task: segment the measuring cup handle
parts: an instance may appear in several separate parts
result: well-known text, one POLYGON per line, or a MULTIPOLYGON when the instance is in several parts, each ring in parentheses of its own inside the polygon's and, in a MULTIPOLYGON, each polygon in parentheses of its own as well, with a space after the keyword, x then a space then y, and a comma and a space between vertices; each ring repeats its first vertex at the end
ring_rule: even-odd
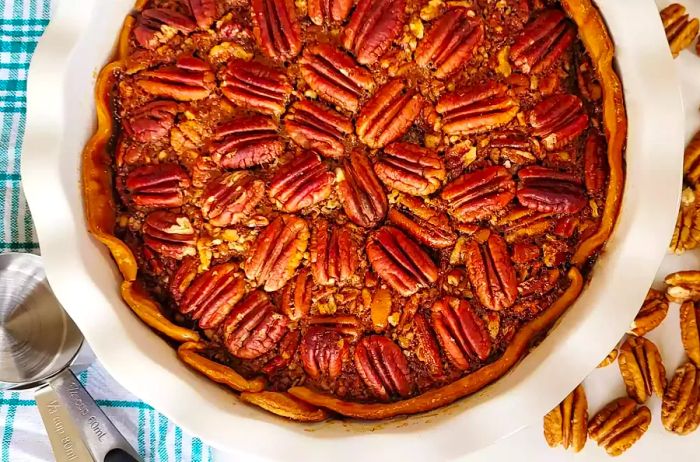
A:
POLYGON ((49 381, 49 386, 54 390, 78 431, 84 444, 96 462, 141 462, 142 460, 137 453, 101 409, 70 370, 66 369, 49 381))

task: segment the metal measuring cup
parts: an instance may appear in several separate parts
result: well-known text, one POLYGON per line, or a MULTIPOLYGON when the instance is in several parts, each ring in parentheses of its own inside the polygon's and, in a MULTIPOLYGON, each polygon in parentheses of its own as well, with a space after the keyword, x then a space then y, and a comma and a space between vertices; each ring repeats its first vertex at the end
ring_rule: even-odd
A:
POLYGON ((55 298, 46 280, 40 257, 30 254, 9 253, 0 255, 0 389, 34 389, 38 408, 47 431, 56 461, 141 462, 137 453, 83 387, 69 368, 79 353, 83 342, 83 336, 55 298))

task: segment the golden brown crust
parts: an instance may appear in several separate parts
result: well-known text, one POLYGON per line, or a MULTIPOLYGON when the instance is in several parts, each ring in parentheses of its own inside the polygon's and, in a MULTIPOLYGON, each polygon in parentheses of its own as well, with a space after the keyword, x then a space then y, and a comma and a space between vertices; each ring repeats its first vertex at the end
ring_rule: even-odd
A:
POLYGON ((499 359, 464 377, 440 388, 434 389, 413 398, 391 403, 378 403, 366 404, 344 401, 305 387, 294 387, 289 389, 290 394, 314 405, 323 407, 345 416, 371 420, 383 419, 405 414, 411 414, 429 411, 444 406, 473 393, 503 376, 529 349, 534 338, 552 325, 579 295, 583 286, 583 279, 578 269, 572 268, 567 275, 571 283, 562 296, 558 299, 538 317, 523 326, 515 335, 512 341, 499 359))
POLYGON ((245 402, 252 404, 276 415, 300 422, 319 422, 327 419, 331 415, 325 410, 311 405, 287 393, 281 392, 262 391, 258 392, 241 392, 240 399, 245 402))
POLYGON ((177 351, 178 357, 186 364, 204 375, 215 382, 225 385, 236 391, 243 392, 259 392, 263 390, 265 385, 264 379, 260 378, 256 378, 249 380, 245 378, 230 368, 220 364, 205 357, 197 352, 202 351, 207 349, 207 345, 202 342, 187 342, 180 345, 177 351))
POLYGON ((600 226, 596 232, 580 244, 572 259, 572 264, 581 265, 607 241, 615 225, 622 197, 624 184, 623 153, 626 141, 627 124, 622 85, 612 66, 614 55, 614 46, 600 13, 590 0, 561 0, 561 4, 578 26, 580 37, 591 59, 602 87, 603 99, 603 119, 608 145, 609 178, 605 205, 600 226))

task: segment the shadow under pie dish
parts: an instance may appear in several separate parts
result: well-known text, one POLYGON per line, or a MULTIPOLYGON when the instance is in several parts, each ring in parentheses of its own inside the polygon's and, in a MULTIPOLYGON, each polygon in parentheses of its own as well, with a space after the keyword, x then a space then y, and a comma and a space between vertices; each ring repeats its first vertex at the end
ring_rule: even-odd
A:
POLYGON ((197 371, 240 392, 243 400, 294 420, 315 421, 337 415, 378 420, 436 409, 483 388, 506 373, 576 299, 614 225, 621 199, 626 122, 620 83, 611 66, 613 47, 601 18, 589 1, 511 2, 464 7, 397 1, 306 3, 306 12, 291 2, 153 1, 138 3, 122 29, 116 59, 102 70, 97 83, 98 130, 84 151, 84 196, 89 229, 109 247, 123 275, 122 297, 147 324, 179 344, 178 357, 197 371))

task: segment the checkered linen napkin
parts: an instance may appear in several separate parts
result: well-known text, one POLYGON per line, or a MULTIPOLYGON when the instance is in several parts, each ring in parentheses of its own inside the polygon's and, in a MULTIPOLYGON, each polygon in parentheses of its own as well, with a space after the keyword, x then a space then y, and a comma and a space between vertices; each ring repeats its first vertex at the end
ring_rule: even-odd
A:
MULTIPOLYGON (((52 5, 57 0, 0 0, 0 209, 0 251, 38 252, 39 248, 28 207, 20 187, 20 156, 25 125, 26 95, 26 77, 32 53, 49 20, 52 5)), ((115 424, 146 461, 191 462, 213 461, 213 451, 198 439, 189 436, 150 406, 131 395, 110 377, 98 363, 79 375, 80 380, 115 424)), ((33 392, 0 391, 0 462, 28 462, 53 460, 51 449, 33 397, 33 392)))

